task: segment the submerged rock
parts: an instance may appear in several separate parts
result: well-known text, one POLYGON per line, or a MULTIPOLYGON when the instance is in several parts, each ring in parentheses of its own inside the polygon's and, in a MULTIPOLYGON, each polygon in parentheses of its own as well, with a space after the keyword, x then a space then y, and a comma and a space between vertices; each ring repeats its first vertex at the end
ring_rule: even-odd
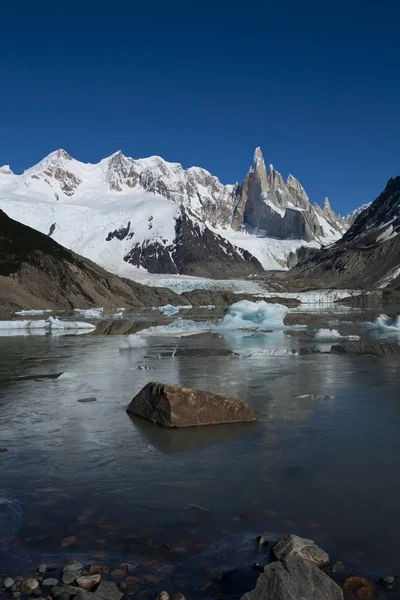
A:
POLYGON ((244 401, 236 397, 226 394, 218 394, 211 392, 186 388, 155 382, 150 382, 135 396, 127 409, 128 413, 140 416, 152 422, 168 428, 174 428, 244 422, 251 422, 256 420, 254 414, 244 401))
POLYGON ((330 557, 326 552, 315 544, 312 540, 303 538, 292 534, 280 539, 273 547, 272 551, 277 560, 281 560, 290 557, 295 557, 300 558, 319 566, 324 566, 330 562, 330 557))
POLYGON ((296 558, 292 556, 287 558, 280 562, 276 562, 265 567, 264 571, 259 577, 255 589, 245 594, 241 600, 264 600, 268 599, 279 600, 298 600, 302 598, 309 600, 343 600, 343 593, 340 587, 328 576, 313 564, 300 558, 296 558))

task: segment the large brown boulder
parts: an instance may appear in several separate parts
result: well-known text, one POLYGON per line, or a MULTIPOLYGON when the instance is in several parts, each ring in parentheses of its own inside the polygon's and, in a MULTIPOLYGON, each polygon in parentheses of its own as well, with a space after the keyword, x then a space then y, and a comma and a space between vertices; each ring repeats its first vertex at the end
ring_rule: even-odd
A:
POLYGON ((218 394, 206 391, 192 389, 156 382, 149 382, 133 399, 127 408, 127 412, 144 418, 152 422, 168 428, 186 427, 256 421, 253 413, 244 401, 234 396, 226 394, 218 394))

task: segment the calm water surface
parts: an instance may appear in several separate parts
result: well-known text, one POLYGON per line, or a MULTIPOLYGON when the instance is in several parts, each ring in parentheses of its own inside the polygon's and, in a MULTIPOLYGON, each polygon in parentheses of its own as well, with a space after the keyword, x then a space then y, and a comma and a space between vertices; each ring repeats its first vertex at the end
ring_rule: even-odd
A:
POLYGON ((0 445, 9 451, 0 455, 0 496, 18 498, 24 508, 24 522, 19 534, 20 543, 28 548, 49 551, 59 548, 61 538, 76 536, 75 548, 151 554, 153 546, 170 543, 191 553, 203 544, 235 531, 297 532, 334 547, 339 556, 351 556, 386 572, 400 572, 400 499, 400 393, 399 360, 344 357, 330 355, 284 356, 259 355, 240 360, 226 356, 209 357, 175 356, 159 357, 179 345, 186 348, 217 347, 259 350, 269 346, 292 347, 299 341, 281 332, 269 334, 232 334, 224 340, 189 338, 153 338, 148 347, 119 352, 121 336, 37 336, 0 338, 0 445), (236 394, 246 400, 257 415, 257 423, 175 431, 166 431, 139 419, 132 421, 124 411, 128 403, 144 384, 154 380, 236 394), (84 397, 97 397, 96 403, 78 403, 84 397), (46 377, 62 373, 67 374, 61 379, 46 377))

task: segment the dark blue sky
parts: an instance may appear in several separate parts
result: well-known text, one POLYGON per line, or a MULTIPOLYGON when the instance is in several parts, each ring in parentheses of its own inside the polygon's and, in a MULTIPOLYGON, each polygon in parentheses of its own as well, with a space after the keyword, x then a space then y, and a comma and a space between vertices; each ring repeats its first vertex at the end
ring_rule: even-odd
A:
POLYGON ((151 2, 68 3, 59 8, 55 2, 14 7, 14 14, 2 12, 0 31, 0 164, 7 163, 18 173, 61 146, 79 160, 95 162, 119 149, 136 158, 156 154, 185 166, 202 165, 227 184, 244 178, 256 146, 261 145, 267 163, 271 163, 286 176, 291 171, 304 185, 312 201, 320 201, 328 194, 334 207, 344 213, 376 197, 390 177, 400 174, 400 8, 397 1, 311 1, 283 0, 277 5, 267 2, 151 2))

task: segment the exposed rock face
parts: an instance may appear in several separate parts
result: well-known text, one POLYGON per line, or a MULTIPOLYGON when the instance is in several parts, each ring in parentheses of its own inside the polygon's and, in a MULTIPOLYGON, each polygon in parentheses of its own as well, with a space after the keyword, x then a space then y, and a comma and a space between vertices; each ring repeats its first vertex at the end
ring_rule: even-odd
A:
POLYGON ((323 208, 316 205, 312 206, 303 187, 297 179, 290 175, 285 183, 281 174, 270 165, 268 174, 260 148, 256 148, 253 164, 243 183, 237 190, 237 200, 232 222, 233 228, 238 229, 243 225, 247 225, 258 230, 263 230, 267 236, 283 239, 292 238, 308 241, 322 238, 331 234, 330 230, 324 231, 324 221, 319 220, 318 215, 330 224, 332 229, 345 229, 345 221, 333 212, 327 199, 323 208))
MULTIPOLYGON (((306 192, 298 180, 291 175, 286 180, 271 166, 267 173, 260 148, 255 151, 254 162, 242 185, 225 185, 209 172, 199 167, 183 168, 180 164, 168 162, 157 156, 137 160, 126 156, 120 151, 96 164, 86 164, 76 160, 63 150, 57 150, 20 175, 15 175, 6 167, 0 168, 0 207, 13 218, 48 235, 66 247, 114 272, 132 271, 124 262, 160 273, 178 273, 216 277, 241 276, 260 272, 260 263, 267 269, 285 269, 289 252, 311 241, 318 244, 330 243, 342 234, 347 225, 331 209, 328 202, 324 208, 310 204, 306 192), (296 240, 291 244, 270 243, 269 237, 296 240), (246 230, 246 235, 237 235, 239 229, 246 230)), ((295 253, 291 258, 290 265, 297 261, 295 253)))
POLYGON ((398 289, 400 284, 400 175, 394 179, 390 179, 385 189, 379 197, 357 217, 350 229, 346 232, 343 238, 330 247, 306 254, 301 259, 289 277, 295 279, 303 279, 314 280, 316 286, 347 286, 364 288, 389 286, 398 289))
POLYGON ((1 308, 87 308, 95 306, 160 306, 168 303, 181 304, 181 297, 169 290, 161 288, 151 288, 114 276, 87 260, 67 250, 48 237, 11 219, 0 210, 0 304, 1 308))
POLYGON ((194 215, 182 208, 180 217, 176 218, 174 242, 167 246, 154 241, 144 244, 136 244, 124 258, 126 262, 146 268, 151 273, 177 273, 195 276, 209 276, 218 278, 231 277, 240 277, 259 272, 263 272, 262 266, 256 258, 246 251, 234 246, 220 235, 213 232, 202 223, 198 221, 194 215))
POLYGON ((128 413, 142 417, 152 422, 167 428, 178 428, 229 423, 250 422, 255 421, 255 416, 245 402, 233 396, 225 394, 217 394, 210 392, 185 388, 154 382, 150 382, 134 397, 127 409, 128 413))
POLYGON ((326 552, 315 544, 312 540, 304 538, 292 534, 280 539, 273 547, 272 551, 277 560, 281 560, 290 557, 300 558, 319 566, 324 566, 330 562, 330 557, 326 552))
POLYGON ((299 558, 290 557, 280 562, 276 562, 266 566, 263 573, 259 577, 255 589, 245 594, 241 600, 297 600, 301 599, 310 600, 343 600, 343 593, 340 587, 328 576, 317 567, 309 562, 299 558))
POLYGON ((400 345, 395 342, 382 342, 378 343, 364 342, 353 342, 345 344, 337 344, 333 345, 330 352, 333 354, 353 356, 369 356, 381 358, 400 356, 400 345))

